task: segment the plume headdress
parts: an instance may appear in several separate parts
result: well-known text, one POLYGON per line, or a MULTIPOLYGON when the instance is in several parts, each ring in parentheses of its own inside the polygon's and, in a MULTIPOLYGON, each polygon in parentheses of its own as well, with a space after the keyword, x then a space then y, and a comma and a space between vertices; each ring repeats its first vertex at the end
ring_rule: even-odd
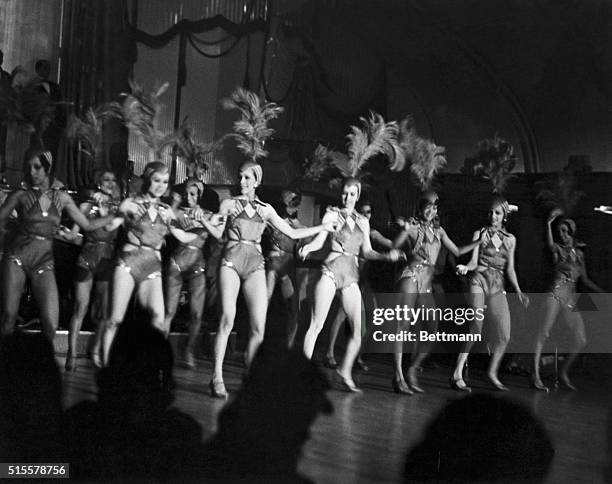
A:
POLYGON ((398 157, 397 161, 392 168, 393 171, 400 171, 404 169, 406 163, 409 163, 409 169, 417 179, 422 190, 425 191, 430 189, 434 177, 447 163, 444 147, 436 145, 433 141, 423 138, 417 133, 413 118, 407 115, 399 124, 399 145, 402 151, 404 158, 398 157))
POLYGON ((161 160, 165 148, 174 144, 179 136, 173 132, 164 132, 160 127, 161 113, 164 107, 160 99, 169 87, 169 82, 159 85, 155 85, 151 91, 145 92, 144 87, 135 81, 129 80, 131 93, 122 93, 123 102, 110 103, 110 113, 121 120, 130 131, 149 149, 151 160, 161 160))
POLYGON ((236 140, 238 149, 242 152, 249 161, 256 162, 260 159, 265 157, 269 154, 264 148, 266 140, 274 133, 274 129, 268 127, 268 123, 282 112, 283 108, 272 102, 265 103, 254 93, 243 88, 239 87, 228 97, 221 100, 222 107, 227 110, 237 109, 242 117, 233 123, 234 133, 230 135, 236 140))
POLYGON ((502 195, 505 190, 508 180, 515 176, 511 173, 516 164, 517 160, 513 145, 496 135, 494 138, 481 140, 478 144, 478 148, 477 152, 472 159, 473 163, 472 174, 476 176, 481 176, 490 181, 492 185, 493 193, 502 195))
POLYGON ((177 133, 176 142, 178 156, 183 159, 187 166, 192 168, 197 167, 205 171, 211 169, 211 157, 213 165, 215 163, 214 152, 220 149, 223 145, 226 135, 217 140, 209 143, 201 143, 196 140, 193 128, 187 123, 187 116, 183 121, 177 133))
POLYGON ((79 149, 94 160, 97 164, 103 149, 103 126, 105 119, 111 115, 107 104, 96 108, 89 108, 86 112, 82 119, 74 114, 69 117, 66 129, 66 136, 70 139, 75 140, 79 142, 79 149))
POLYGON ((389 163, 389 168, 393 170, 399 165, 403 165, 403 154, 398 142, 398 125, 394 122, 386 122, 380 114, 371 111, 368 118, 361 117, 359 126, 350 126, 350 132, 347 136, 348 141, 347 148, 348 154, 328 149, 322 145, 318 145, 312 156, 304 165, 304 178, 316 180, 325 179, 329 181, 330 186, 337 186, 343 178, 351 177, 362 180, 370 173, 366 166, 368 161, 377 155, 386 155, 389 163))
POLYGON ((584 191, 577 189, 574 175, 570 172, 562 172, 553 183, 540 189, 536 195, 536 199, 546 212, 556 208, 560 209, 565 214, 572 213, 579 200, 585 196, 584 191))

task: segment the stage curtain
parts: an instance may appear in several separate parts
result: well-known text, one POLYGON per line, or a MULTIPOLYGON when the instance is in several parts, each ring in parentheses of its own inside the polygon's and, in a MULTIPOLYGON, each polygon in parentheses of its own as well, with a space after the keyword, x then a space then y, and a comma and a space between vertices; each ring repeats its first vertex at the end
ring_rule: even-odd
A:
MULTIPOLYGON (((129 91, 128 81, 135 59, 135 49, 129 38, 127 0, 64 0, 64 15, 61 60, 62 68, 60 82, 64 98, 70 103, 66 109, 80 117, 91 107, 95 107, 109 101, 117 100, 120 93, 129 91)), ((105 124, 103 156, 97 163, 78 150, 77 145, 63 138, 60 148, 59 161, 56 170, 57 177, 69 185, 76 186, 91 183, 96 169, 111 168, 118 172, 125 171, 127 156, 127 132, 118 122, 111 120, 105 124)))

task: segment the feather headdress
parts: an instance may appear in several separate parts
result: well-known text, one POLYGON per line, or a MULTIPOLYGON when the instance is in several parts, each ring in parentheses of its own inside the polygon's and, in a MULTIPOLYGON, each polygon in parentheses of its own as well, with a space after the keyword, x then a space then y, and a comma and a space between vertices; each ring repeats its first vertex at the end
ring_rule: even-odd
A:
POLYGON ((517 158, 514 151, 514 147, 508 142, 496 135, 493 139, 484 139, 478 143, 478 151, 472 159, 474 164, 472 169, 475 176, 482 176, 491 182, 494 193, 499 194, 503 193, 508 182, 514 175, 511 173, 516 164, 517 158))
POLYGON ((135 81, 129 80, 131 93, 122 93, 123 103, 110 103, 110 113, 121 120, 130 131, 137 136, 142 143, 149 149, 153 160, 161 160, 164 149, 176 142, 178 136, 173 132, 167 133, 160 130, 160 117, 164 106, 160 99, 169 87, 168 81, 160 86, 156 85, 150 92, 145 92, 143 87, 135 81))
POLYGON ((576 183, 573 174, 565 172, 560 174, 554 182, 540 189, 536 195, 536 199, 546 211, 556 208, 560 208, 565 214, 571 214, 579 200, 585 196, 585 192, 576 188, 576 183))
POLYGON ((409 116, 403 119, 399 125, 399 144, 404 155, 404 159, 399 158, 394 171, 401 171, 404 167, 406 163, 409 163, 409 169, 416 177, 423 190, 428 190, 431 186, 434 177, 446 164, 445 148, 437 145, 432 141, 424 138, 418 135, 412 118, 409 116))
POLYGON ((177 134, 176 144, 178 156, 183 159, 186 164, 192 167, 197 166, 205 171, 211 169, 209 158, 216 151, 221 148, 225 139, 225 136, 217 140, 210 143, 204 143, 198 142, 195 138, 193 128, 187 122, 187 118, 185 118, 182 123, 177 134))
POLYGON ((109 115, 108 106, 101 106, 95 109, 89 108, 82 119, 73 114, 69 117, 66 129, 66 136, 70 139, 76 140, 81 143, 80 150, 95 160, 102 153, 103 145, 103 125, 104 121, 109 115))
POLYGON ((13 125, 28 134, 35 133, 40 137, 54 118, 56 106, 63 103, 53 102, 44 89, 41 80, 35 79, 23 85, 9 86, 3 84, 0 87, 0 123, 7 125, 13 125))
POLYGON ((265 141, 274 133, 274 129, 268 127, 268 122, 273 119, 277 118, 279 114, 284 110, 274 102, 264 103, 256 94, 245 89, 238 87, 229 97, 221 100, 223 108, 227 110, 236 109, 240 112, 241 118, 234 123, 234 132, 231 136, 236 139, 238 148, 250 161, 257 162, 257 160, 268 155, 268 152, 264 149, 265 141))

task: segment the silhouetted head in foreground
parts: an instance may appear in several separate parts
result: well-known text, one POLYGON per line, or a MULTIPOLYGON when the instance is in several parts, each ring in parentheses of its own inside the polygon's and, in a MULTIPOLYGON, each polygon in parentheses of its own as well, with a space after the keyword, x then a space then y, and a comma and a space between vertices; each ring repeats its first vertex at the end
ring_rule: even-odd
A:
POLYGON ((266 341, 261 346, 242 387, 235 398, 224 408, 219 417, 219 432, 207 443, 206 458, 206 470, 208 476, 232 481, 237 478, 253 480, 289 482, 304 480, 297 473, 297 464, 303 445, 309 437, 309 427, 320 412, 331 413, 332 407, 325 394, 330 385, 323 373, 298 349, 286 350, 266 341))
POLYGON ((33 334, 16 332, 0 339, 0 457, 3 462, 51 462, 53 457, 59 453, 59 431, 62 408, 61 396, 62 392, 60 371, 55 360, 53 345, 44 334, 33 334))
POLYGON ((476 395, 451 402, 431 423, 422 442, 410 451, 406 461, 404 478, 406 482, 422 481, 485 482, 542 482, 548 472, 554 452, 549 438, 544 428, 527 409, 511 401, 486 395, 476 395))

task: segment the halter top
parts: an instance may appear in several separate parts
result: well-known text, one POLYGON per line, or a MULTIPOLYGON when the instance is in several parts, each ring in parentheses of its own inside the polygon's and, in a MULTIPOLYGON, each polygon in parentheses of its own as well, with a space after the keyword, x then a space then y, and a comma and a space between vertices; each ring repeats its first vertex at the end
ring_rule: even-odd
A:
POLYGON ((434 266, 440 252, 441 246, 441 228, 435 227, 430 223, 422 221, 416 221, 416 237, 413 242, 409 238, 405 244, 409 246, 406 251, 409 260, 408 265, 419 264, 434 266))
POLYGON ((510 248, 511 234, 503 230, 494 231, 488 227, 483 234, 479 247, 479 251, 478 266, 490 268, 503 272, 508 262, 510 248), (494 240, 496 233, 500 240, 500 246, 496 247, 494 240))
POLYGON ((44 190, 32 188, 28 188, 16 209, 18 216, 19 223, 18 228, 18 235, 25 236, 33 236, 51 239, 55 234, 60 224, 63 208, 63 204, 60 197, 60 192, 52 189, 44 190), (48 197, 51 203, 47 210, 43 211, 40 205, 40 199, 44 196, 48 197))
POLYGON ((580 276, 584 262, 582 252, 578 250, 580 247, 584 247, 584 244, 580 244, 573 247, 564 246, 559 244, 555 244, 557 254, 558 258, 554 268, 555 275, 555 279, 564 278, 576 282, 580 276))
POLYGON ((238 214, 229 216, 226 225, 226 233, 229 241, 244 241, 260 243, 262 235, 266 227, 266 223, 261 210, 267 205, 257 199, 249 200, 238 198, 233 199, 242 207, 238 214))
MULTIPOLYGON (((117 233, 117 229, 112 231, 107 231, 102 227, 86 233, 86 242, 104 242, 109 243, 113 241, 117 233)), ((87 219, 95 219, 100 218, 100 212, 94 204, 86 215, 87 219)))
MULTIPOLYGON (((163 221, 161 215, 157 214, 154 220, 151 220, 148 208, 149 204, 145 203, 146 210, 144 215, 138 219, 130 216, 126 217, 126 226, 128 230, 128 239, 131 244, 139 246, 143 246, 155 249, 159 248, 169 231, 168 225, 163 221), (139 242, 134 243, 134 239, 139 242)), ((168 205, 162 203, 158 203, 157 207, 171 209, 168 205)))
POLYGON ((338 214, 339 220, 341 225, 339 229, 331 234, 332 245, 331 252, 337 252, 358 257, 364 240, 364 233, 356 221, 365 218, 356 212, 347 214, 346 210, 336 207, 332 207, 327 210, 338 214))
MULTIPOLYGON (((201 223, 191 218, 189 210, 187 210, 177 217, 177 223, 179 227, 186 232, 198 234, 197 238, 187 244, 179 244, 182 245, 186 245, 199 248, 203 248, 208 237, 208 232, 201 223)), ((205 210, 205 215, 210 216, 212 212, 205 210)))

